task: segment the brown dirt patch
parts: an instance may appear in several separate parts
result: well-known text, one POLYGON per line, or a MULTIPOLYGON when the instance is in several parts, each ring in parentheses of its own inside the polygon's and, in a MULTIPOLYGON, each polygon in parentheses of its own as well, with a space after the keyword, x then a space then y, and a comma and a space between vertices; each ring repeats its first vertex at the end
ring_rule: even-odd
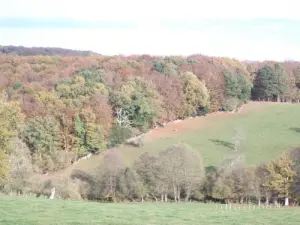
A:
POLYGON ((168 123, 165 127, 161 127, 151 130, 146 136, 147 141, 155 140, 155 139, 171 137, 173 135, 180 133, 180 132, 193 131, 197 130, 210 126, 212 119, 227 118, 237 116, 243 114, 247 114, 253 111, 255 111, 262 107, 265 103, 259 102, 251 102, 247 104, 242 106, 238 111, 239 112, 218 112, 212 113, 202 117, 189 118, 184 120, 179 121, 175 121, 168 123))

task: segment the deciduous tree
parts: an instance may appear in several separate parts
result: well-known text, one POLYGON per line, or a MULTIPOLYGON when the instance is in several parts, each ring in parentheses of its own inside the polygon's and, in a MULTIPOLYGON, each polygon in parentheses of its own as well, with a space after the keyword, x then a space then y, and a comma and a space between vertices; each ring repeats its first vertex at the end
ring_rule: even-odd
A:
POLYGON ((123 84, 117 92, 113 92, 111 96, 111 103, 116 111, 122 109, 128 116, 129 121, 132 121, 132 125, 141 129, 142 130, 147 130, 150 125, 155 122, 160 115, 162 111, 162 104, 161 97, 155 89, 154 85, 149 82, 146 82, 143 78, 139 77, 131 77, 123 84))
POLYGON ((285 205, 289 205, 289 199, 291 195, 291 186, 293 182, 296 175, 296 171, 294 170, 294 166, 293 162, 286 153, 279 158, 275 160, 272 160, 270 163, 266 164, 266 170, 268 171, 269 175, 269 179, 264 185, 264 186, 269 188, 274 193, 276 197, 284 197, 285 199, 285 205))
POLYGON ((60 125, 58 121, 53 117, 49 116, 50 117, 43 117, 32 119, 27 120, 24 128, 22 132, 22 136, 24 141, 29 148, 33 157, 33 161, 42 169, 47 171, 48 170, 54 170, 58 155, 57 153, 62 150, 62 142, 60 133, 60 125))
POLYGON ((196 113, 197 115, 197 110, 201 107, 209 107, 210 103, 209 102, 209 94, 208 90, 203 82, 200 81, 193 73, 189 72, 185 72, 180 76, 182 80, 183 84, 183 92, 184 100, 181 111, 181 117, 187 117, 192 115, 196 113))

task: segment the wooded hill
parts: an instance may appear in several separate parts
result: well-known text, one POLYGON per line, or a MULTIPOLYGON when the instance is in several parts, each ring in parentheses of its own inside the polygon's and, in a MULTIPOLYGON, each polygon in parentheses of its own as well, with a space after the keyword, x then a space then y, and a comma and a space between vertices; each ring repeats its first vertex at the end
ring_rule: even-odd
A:
POLYGON ((43 171, 49 171, 56 170, 68 165, 80 155, 104 150, 108 147, 113 147, 130 137, 146 131, 161 122, 205 114, 209 112, 234 110, 250 99, 274 101, 289 101, 298 102, 300 98, 300 63, 296 62, 277 63, 273 62, 242 62, 227 58, 220 58, 195 55, 187 57, 173 56, 163 58, 146 55, 122 57, 94 56, 79 57, 75 56, 20 56, 0 55, 0 87, 3 91, 1 100, 18 113, 10 115, 25 118, 15 120, 15 126, 6 127, 7 132, 16 132, 22 140, 28 146, 33 157, 34 164, 43 171), (64 158, 64 162, 58 162, 64 158))
MULTIPOLYGON (((9 162, 14 162, 11 158, 24 160, 36 173, 51 172, 62 169, 70 165, 80 157, 89 153, 101 152, 123 143, 126 139, 139 134, 164 122, 195 116, 200 116, 210 112, 235 110, 250 99, 264 101, 280 101, 299 102, 300 96, 300 62, 243 62, 227 58, 208 57, 204 55, 157 57, 147 55, 135 56, 57 56, 14 56, 3 54, 0 57, 0 85, 1 91, 0 104, 0 176, 6 177, 10 167, 9 162)), ((135 146, 143 145, 142 141, 135 146)), ((180 152, 183 148, 175 148, 180 152)), ((224 181, 228 180, 225 173, 224 181)), ((172 149, 166 152, 167 156, 172 149)))
POLYGON ((1 46, 0 44, 0 54, 10 55, 17 56, 32 56, 36 55, 53 56, 57 55, 62 56, 81 56, 98 55, 100 55, 91 51, 83 51, 73 50, 69 49, 48 47, 49 48, 43 47, 34 47, 28 48, 30 47, 16 46, 1 46))

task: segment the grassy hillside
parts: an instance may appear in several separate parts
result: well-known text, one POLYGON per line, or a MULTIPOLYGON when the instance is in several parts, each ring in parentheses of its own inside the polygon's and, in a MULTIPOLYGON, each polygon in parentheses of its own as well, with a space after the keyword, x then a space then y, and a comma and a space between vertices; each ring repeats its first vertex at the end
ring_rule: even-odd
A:
POLYGON ((196 224, 221 224, 228 225, 239 224, 250 225, 254 224, 258 225, 269 224, 278 225, 282 224, 291 225, 295 225, 300 223, 299 212, 300 214, 300 208, 289 208, 247 209, 228 210, 220 209, 221 205, 207 204, 145 204, 112 204, 94 203, 79 201, 47 200, 22 197, 0 197, 0 225, 19 225, 23 224, 30 225, 79 225, 83 224, 122 225, 128 224, 133 225, 148 224, 146 225, 163 224, 181 225, 196 224))
MULTIPOLYGON (((300 146, 300 104, 284 104, 251 102, 241 108, 240 112, 236 113, 217 113, 206 116, 169 124, 167 127, 155 129, 146 136, 146 144, 140 148, 125 146, 119 148, 126 162, 130 163, 143 152, 147 151, 155 154, 167 147, 176 143, 182 142, 190 145, 201 153, 206 166, 218 164, 222 159, 236 153, 233 148, 235 129, 239 130, 242 135, 239 151, 244 153, 247 163, 252 164, 258 164, 277 157, 282 152, 300 146)), ((85 162, 78 165, 82 168, 96 164, 101 156, 96 156, 85 162)))

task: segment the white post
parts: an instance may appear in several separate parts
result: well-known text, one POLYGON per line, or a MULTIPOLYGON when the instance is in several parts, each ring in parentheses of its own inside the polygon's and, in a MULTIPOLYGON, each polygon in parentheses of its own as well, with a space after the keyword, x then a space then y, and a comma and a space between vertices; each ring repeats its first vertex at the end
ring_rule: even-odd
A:
POLYGON ((289 198, 287 196, 285 199, 285 206, 289 206, 289 198))
POLYGON ((55 193, 55 188, 54 186, 51 190, 51 194, 49 198, 50 199, 54 199, 55 193))

